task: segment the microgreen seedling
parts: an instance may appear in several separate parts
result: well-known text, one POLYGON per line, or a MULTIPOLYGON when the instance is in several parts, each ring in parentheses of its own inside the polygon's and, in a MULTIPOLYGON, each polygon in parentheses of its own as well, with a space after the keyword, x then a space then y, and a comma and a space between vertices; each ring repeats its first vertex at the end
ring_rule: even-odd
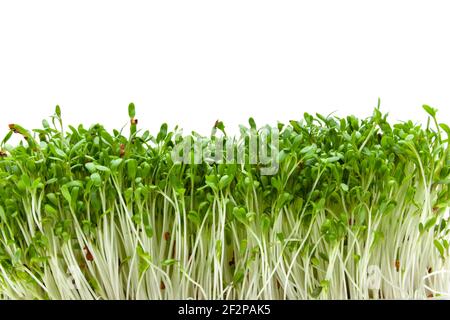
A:
MULTIPOLYGON (((449 243, 450 168, 449 125, 438 123, 436 109, 423 105, 431 120, 425 128, 410 121, 393 124, 376 108, 372 116, 366 119, 305 114, 303 119, 277 124, 279 135, 277 163, 279 170, 272 175, 261 175, 260 163, 248 161, 252 156, 248 150, 243 158, 248 162, 231 164, 224 161, 204 161, 200 163, 174 162, 172 152, 178 142, 176 127, 172 132, 164 123, 155 135, 138 130, 135 106, 131 102, 128 111, 130 133, 127 137, 118 129, 111 133, 98 124, 86 129, 81 125, 64 130, 60 106, 49 122, 43 121, 42 128, 29 131, 14 122, 0 145, 0 297, 11 299, 314 299, 428 298, 431 290, 448 293, 448 285, 430 272, 442 273, 450 270, 449 243), (19 135, 20 141, 15 147, 7 144, 12 135, 19 135)), ((248 133, 257 134, 262 141, 262 130, 251 117, 247 126, 241 126, 241 136, 229 137, 222 122, 217 119, 210 137, 203 137, 199 146, 224 142, 232 151, 249 142, 248 133)), ((210 159, 225 157, 212 147, 210 159)), ((193 132, 188 138, 194 141, 200 136, 193 132)), ((186 159, 196 159, 193 152, 186 159)))

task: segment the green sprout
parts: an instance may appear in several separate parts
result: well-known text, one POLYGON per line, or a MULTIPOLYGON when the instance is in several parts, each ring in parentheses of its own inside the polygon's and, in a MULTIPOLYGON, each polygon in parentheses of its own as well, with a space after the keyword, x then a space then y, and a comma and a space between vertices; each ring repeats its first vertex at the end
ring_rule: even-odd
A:
MULTIPOLYGON (((30 131, 11 123, 9 132, 0 144, 0 298, 12 299, 380 299, 430 298, 449 291, 448 283, 430 275, 450 269, 449 248, 450 164, 449 125, 438 123, 435 108, 423 106, 430 119, 426 127, 408 121, 392 125, 378 107, 367 119, 305 114, 301 120, 278 125, 279 135, 277 163, 280 169, 273 175, 261 175, 261 164, 248 161, 252 157, 247 150, 244 163, 211 162, 181 163, 174 161, 171 155, 178 141, 179 128, 170 131, 166 123, 155 136, 138 129, 135 107, 132 102, 128 109, 130 133, 126 137, 120 129, 109 133, 101 124, 64 128, 58 105, 50 125, 45 119, 42 128, 30 131), (7 143, 14 134, 22 138, 16 146, 7 143)), ((226 135, 224 123, 216 121, 211 137, 203 137, 202 144, 224 142, 232 151, 249 142, 248 133, 255 133, 263 140, 262 129, 250 118, 249 127, 241 126, 241 137, 226 135)), ((216 157, 227 157, 220 154, 213 148, 211 154, 216 157)), ((200 136, 193 132, 188 138, 193 141, 200 136)))

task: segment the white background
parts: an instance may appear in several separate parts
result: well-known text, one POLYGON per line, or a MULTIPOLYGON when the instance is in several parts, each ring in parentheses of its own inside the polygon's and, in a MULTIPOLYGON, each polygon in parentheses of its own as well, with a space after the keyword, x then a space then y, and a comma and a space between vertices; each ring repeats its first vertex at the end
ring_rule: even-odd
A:
POLYGON ((449 1, 360 1, 229 1, 24 1, 0 1, 0 134, 6 134, 8 123, 19 123, 30 128, 39 126, 42 119, 52 114, 56 104, 60 104, 66 123, 90 125, 99 121, 109 128, 120 127, 127 122, 127 107, 129 102, 135 102, 140 126, 156 132, 163 121, 206 134, 217 119, 224 120, 227 128, 234 131, 252 115, 259 125, 300 118, 305 111, 370 116, 379 96, 383 111, 391 113, 393 121, 413 119, 422 122, 426 117, 420 105, 427 104, 439 109, 440 121, 450 123, 450 10, 449 1))

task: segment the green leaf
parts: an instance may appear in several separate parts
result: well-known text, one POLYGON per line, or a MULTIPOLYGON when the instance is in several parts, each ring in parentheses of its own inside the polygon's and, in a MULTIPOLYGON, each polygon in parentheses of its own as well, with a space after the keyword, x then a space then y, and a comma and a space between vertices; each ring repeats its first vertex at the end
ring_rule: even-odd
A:
POLYGON ((67 154, 62 150, 56 147, 55 146, 55 150, 56 154, 62 158, 66 158, 67 156, 67 154))
POLYGON ((252 129, 256 129, 257 127, 256 128, 256 123, 254 119, 251 117, 250 117, 248 121, 249 121, 250 128, 252 129))
POLYGON ((56 105, 55 109, 55 113, 59 119, 60 117, 61 119, 61 110, 59 105, 56 105))
POLYGON ((246 223, 247 221, 246 212, 245 208, 234 207, 232 212, 233 216, 240 222, 242 223, 246 223))
POLYGON ((128 107, 128 113, 130 118, 133 119, 135 117, 136 113, 135 111, 135 107, 134 103, 130 103, 128 107))
POLYGON ((240 254, 243 255, 244 255, 247 250, 248 246, 247 248, 248 243, 247 239, 242 239, 240 243, 239 250, 240 254))
POLYGON ((434 118, 436 116, 437 110, 427 105, 424 105, 422 106, 425 111, 434 118))
POLYGON ((110 169, 108 167, 101 165, 95 165, 95 168, 100 171, 105 172, 110 172, 110 169))
POLYGON ((58 200, 55 194, 53 193, 48 193, 46 196, 47 198, 53 205, 58 206, 58 200))
POLYGON ((17 184, 18 189, 22 192, 26 192, 27 191, 27 187, 23 180, 20 180, 17 184))
POLYGON ((11 137, 13 133, 13 131, 9 131, 4 138, 2 142, 2 144, 6 144, 7 142, 11 137))
POLYGON ((276 235, 278 240, 281 242, 284 242, 285 238, 284 234, 282 232, 278 232, 280 233, 276 233, 278 234, 276 235))
POLYGON ((135 179, 137 172, 137 161, 134 159, 130 159, 128 160, 127 161, 127 165, 128 175, 129 179, 135 179))
POLYGON ((316 265, 316 267, 320 265, 320 262, 318 258, 314 257, 311 258, 311 262, 315 267, 316 265))
POLYGON ((54 209, 51 205, 47 204, 46 204, 44 208, 45 212, 50 215, 55 216, 57 216, 57 212, 58 213, 56 209, 54 209))
POLYGON ((231 183, 232 179, 230 176, 226 175, 225 175, 221 177, 219 181, 219 189, 221 190, 225 188, 231 183))
POLYGON ((319 211, 324 209, 326 200, 325 198, 321 198, 314 206, 315 206, 315 209, 319 211))
POLYGON ((424 227, 424 231, 426 231, 435 226, 437 218, 436 216, 433 216, 429 218, 426 222, 424 227))
POLYGON ((61 192, 63 196, 70 205, 71 202, 71 195, 67 186, 68 185, 62 185, 60 189, 61 192))
POLYGON ((215 127, 224 133, 225 133, 225 127, 223 121, 217 121, 215 125, 215 127))
POLYGON ((168 126, 165 122, 161 127, 159 132, 157 136, 157 143, 161 142, 162 141, 166 138, 167 134, 168 126))
POLYGON ((242 282, 244 278, 245 274, 245 270, 244 269, 240 269, 236 271, 233 277, 233 284, 236 285, 242 282))
POLYGON ((101 176, 97 173, 92 173, 90 177, 94 185, 94 186, 98 187, 101 186, 102 180, 101 181, 101 176))
POLYGON ((82 182, 78 180, 75 180, 68 182, 66 185, 70 188, 74 187, 83 188, 84 186, 82 182))
POLYGON ((442 244, 436 239, 435 241, 434 239, 434 244, 437 249, 439 252, 441 257, 444 258, 444 252, 445 250, 442 244))
POLYGON ((23 174, 21 178, 21 180, 23 183, 23 184, 26 188, 30 188, 31 186, 31 181, 28 175, 27 174, 23 174))
POLYGON ((199 224, 201 223, 200 218, 197 212, 192 210, 192 211, 189 212, 187 218, 188 216, 188 219, 192 222, 197 225, 201 225, 199 224))
POLYGON ((320 295, 322 291, 322 287, 320 286, 318 287, 317 287, 311 292, 311 296, 314 298, 318 298, 320 295))
POLYGON ((289 121, 289 122, 293 128, 296 133, 301 133, 301 127, 298 121, 292 120, 289 121))
POLYGON ((116 170, 120 165, 123 161, 123 159, 119 158, 117 159, 115 159, 111 161, 111 168, 114 170, 116 170))
POLYGON ((278 203, 279 208, 280 208, 284 207, 287 203, 293 199, 293 197, 290 193, 286 192, 283 192, 279 199, 279 205, 278 203))
POLYGON ((0 223, 6 221, 6 215, 4 209, 2 205, 0 205, 0 223))
POLYGON ((330 157, 325 160, 327 163, 332 163, 337 161, 340 160, 340 157, 336 156, 332 156, 334 157, 330 157))
POLYGON ((151 260, 151 256, 146 252, 143 249, 139 244, 138 247, 136 249, 138 255, 140 259, 139 264, 139 274, 141 275, 147 271, 150 266, 151 260))
POLYGON ((154 234, 153 228, 149 225, 145 225, 144 227, 146 235, 148 236, 146 237, 152 238, 154 234))
POLYGON ((317 147, 314 143, 313 145, 307 146, 300 150, 301 155, 302 154, 309 153, 315 150, 316 150, 317 147))
POLYGON ((329 280, 321 280, 320 282, 320 286, 324 289, 328 288, 329 286, 329 280))
POLYGON ((77 206, 77 202, 79 191, 80 190, 79 187, 73 187, 71 193, 71 207, 76 208, 77 206))
POLYGON ((217 188, 217 177, 214 175, 209 175, 205 177, 205 181, 206 185, 210 187, 211 189, 216 190, 217 188))
POLYGON ((447 124, 441 123, 439 126, 445 131, 449 139, 450 139, 450 128, 447 124))
POLYGON ((86 141, 87 140, 83 139, 81 140, 72 146, 70 152, 73 153, 78 151, 78 149, 82 148, 80 147, 86 146, 86 141))
POLYGON ((215 252, 216 256, 220 261, 222 254, 222 242, 221 240, 217 240, 215 243, 215 252))
POLYGON ((86 163, 85 166, 87 170, 91 173, 97 172, 96 171, 97 169, 95 164, 92 162, 88 162, 90 163, 86 163))
POLYGON ((164 266, 169 266, 173 265, 178 261, 174 259, 168 259, 163 261, 162 261, 161 265, 164 266))
POLYGON ((280 163, 284 162, 284 161, 287 157, 289 153, 290 152, 284 151, 286 150, 281 150, 278 155, 278 162, 280 163))
POLYGON ((349 188, 347 184, 341 183, 341 185, 340 185, 342 190, 345 192, 348 192, 349 190, 349 188))
POLYGON ((264 214, 261 218, 261 230, 266 234, 269 230, 271 223, 271 222, 270 218, 266 215, 264 214))
POLYGON ((319 255, 324 261, 329 262, 329 258, 327 254, 323 252, 319 252, 319 255))
POLYGON ((251 211, 247 213, 246 214, 246 220, 249 222, 253 222, 255 218, 256 214, 255 212, 251 211))

